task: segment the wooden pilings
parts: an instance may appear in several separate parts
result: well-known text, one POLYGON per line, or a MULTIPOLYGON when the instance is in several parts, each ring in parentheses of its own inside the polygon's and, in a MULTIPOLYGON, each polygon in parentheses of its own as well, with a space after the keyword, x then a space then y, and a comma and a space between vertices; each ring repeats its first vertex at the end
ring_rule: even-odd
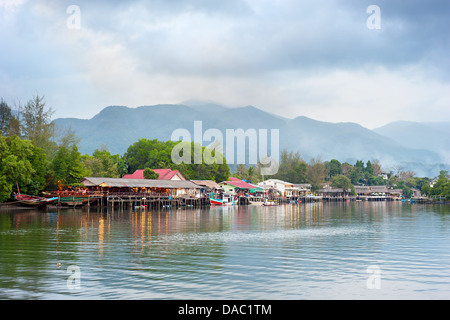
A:
POLYGON ((106 204, 107 207, 117 207, 122 208, 126 207, 137 208, 145 208, 149 209, 156 208, 169 208, 192 207, 196 207, 209 206, 210 204, 209 198, 203 197, 198 198, 180 197, 147 196, 137 196, 129 195, 121 196, 111 195, 104 198, 102 202, 106 204))

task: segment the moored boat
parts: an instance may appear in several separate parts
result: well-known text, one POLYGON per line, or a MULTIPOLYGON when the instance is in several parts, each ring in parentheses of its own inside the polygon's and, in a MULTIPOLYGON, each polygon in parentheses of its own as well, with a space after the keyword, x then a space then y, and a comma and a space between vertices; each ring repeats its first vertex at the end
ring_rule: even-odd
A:
POLYGON ((60 197, 58 203, 61 206, 75 207, 80 206, 84 206, 93 202, 98 201, 99 197, 93 196, 92 197, 88 196, 83 196, 85 197, 60 197))
POLYGON ((21 205, 35 207, 40 207, 45 206, 58 200, 58 197, 47 198, 43 197, 34 196, 22 194, 19 193, 14 195, 15 200, 21 204, 21 205))
POLYGON ((211 205, 226 206, 232 206, 237 204, 237 197, 236 199, 233 195, 227 194, 223 194, 222 198, 215 198, 214 196, 210 198, 210 201, 211 205))
POLYGON ((263 206, 278 206, 278 203, 274 200, 266 200, 263 204, 263 206))

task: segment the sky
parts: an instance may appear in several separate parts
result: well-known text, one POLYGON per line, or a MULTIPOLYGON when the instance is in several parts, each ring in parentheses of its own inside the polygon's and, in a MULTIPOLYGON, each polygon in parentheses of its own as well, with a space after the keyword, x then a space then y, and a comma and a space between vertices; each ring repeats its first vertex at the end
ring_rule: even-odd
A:
POLYGON ((436 122, 450 120, 450 1, 350 0, 346 1, 252 0, 213 0, 89 1, 0 0, 0 97, 13 107, 25 103, 35 95, 43 95, 48 106, 54 110, 54 118, 69 117, 89 119, 109 105, 121 105, 130 107, 191 101, 211 101, 231 107, 251 106, 289 118, 303 116, 330 122, 355 122, 371 129, 399 120, 436 122), (370 5, 377 5, 378 11, 368 10, 370 5))

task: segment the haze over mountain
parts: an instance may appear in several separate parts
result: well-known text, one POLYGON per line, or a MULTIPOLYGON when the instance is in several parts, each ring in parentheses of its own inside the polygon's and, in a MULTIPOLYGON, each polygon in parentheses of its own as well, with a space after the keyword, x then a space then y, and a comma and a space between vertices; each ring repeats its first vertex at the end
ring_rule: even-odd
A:
POLYGON ((450 163, 450 122, 423 123, 406 121, 396 121, 375 129, 373 131, 384 136, 388 137, 405 146, 411 148, 419 148, 433 150, 439 153, 445 163, 450 163))
MULTIPOLYGON (((346 161, 353 164, 358 160, 379 160, 385 170, 400 166, 405 170, 413 170, 420 176, 436 176, 442 168, 448 168, 448 158, 444 155, 448 147, 448 139, 436 139, 434 144, 427 144, 427 139, 438 133, 442 133, 442 129, 434 128, 432 124, 415 124, 429 129, 425 138, 421 139, 421 131, 411 126, 412 133, 404 126, 395 123, 372 131, 355 123, 334 123, 318 121, 303 116, 293 119, 289 119, 265 112, 253 106, 230 108, 214 103, 187 102, 183 104, 144 106, 136 108, 130 108, 123 106, 111 106, 104 109, 91 119, 61 118, 54 121, 56 126, 62 129, 71 127, 80 139, 80 152, 91 154, 95 149, 105 145, 112 154, 124 154, 129 146, 141 138, 169 140, 174 130, 181 128, 189 131, 193 138, 194 128, 194 121, 202 121, 202 134, 208 129, 220 129, 225 140, 227 129, 257 129, 269 129, 268 146, 271 142, 270 129, 279 129, 280 137, 280 150, 298 151, 306 161, 319 156, 323 160, 337 159, 342 162, 346 161)), ((205 147, 211 142, 204 142, 205 147)))

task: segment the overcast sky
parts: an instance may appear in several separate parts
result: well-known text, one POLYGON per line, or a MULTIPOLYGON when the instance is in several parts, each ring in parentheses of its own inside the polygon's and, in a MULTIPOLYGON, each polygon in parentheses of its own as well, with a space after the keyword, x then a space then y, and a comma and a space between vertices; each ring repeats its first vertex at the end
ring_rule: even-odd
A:
POLYGON ((229 0, 73 1, 0 0, 0 97, 12 105, 18 101, 24 103, 34 95, 44 95, 48 106, 55 110, 54 117, 90 118, 108 105, 138 106, 198 100, 212 101, 233 107, 250 105, 289 118, 303 115, 318 120, 334 122, 356 122, 368 128, 374 128, 396 120, 429 121, 450 121, 450 1, 403 1, 355 0, 351 1, 245 0, 229 0), (370 4, 380 7, 380 29, 368 29, 367 22, 374 13, 366 13, 370 4), (68 7, 75 4, 79 9, 79 16, 68 7))

